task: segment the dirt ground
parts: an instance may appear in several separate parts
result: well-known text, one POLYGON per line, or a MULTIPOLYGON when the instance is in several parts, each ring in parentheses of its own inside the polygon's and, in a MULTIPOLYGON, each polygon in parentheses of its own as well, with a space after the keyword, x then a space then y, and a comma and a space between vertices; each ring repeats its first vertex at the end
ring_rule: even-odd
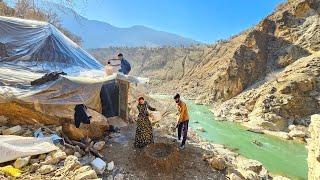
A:
POLYGON ((115 175, 119 173, 122 173, 126 179, 159 179, 163 180, 178 179, 211 179, 218 180, 226 179, 224 172, 217 171, 211 168, 206 162, 202 160, 202 156, 206 151, 188 144, 184 150, 178 150, 178 144, 168 137, 164 136, 156 129, 154 129, 155 142, 156 144, 160 143, 160 147, 166 147, 161 149, 147 147, 143 149, 137 149, 133 147, 135 130, 135 126, 133 124, 129 124, 128 126, 121 128, 119 133, 111 134, 111 138, 107 143, 104 153, 106 162, 114 161, 115 167, 113 171, 103 175, 103 179, 108 179, 109 174, 115 175), (151 148, 153 152, 148 152, 151 148), (153 155, 156 157, 149 157, 153 155))

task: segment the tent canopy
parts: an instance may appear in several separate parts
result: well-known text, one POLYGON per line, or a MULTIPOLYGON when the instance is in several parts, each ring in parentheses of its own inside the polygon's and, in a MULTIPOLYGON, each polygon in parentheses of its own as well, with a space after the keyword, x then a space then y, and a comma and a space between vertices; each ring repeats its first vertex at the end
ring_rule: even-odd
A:
MULTIPOLYGON (((68 118, 72 118, 73 109, 76 104, 85 104, 90 108, 98 112, 102 112, 104 107, 118 110, 118 105, 121 111, 121 104, 114 103, 122 99, 120 98, 121 92, 128 92, 126 88, 119 88, 119 84, 138 83, 144 83, 147 79, 120 74, 114 74, 110 76, 105 76, 102 65, 90 55, 64 35, 52 25, 44 22, 25 20, 0 16, 0 103, 6 103, 12 100, 17 100, 24 103, 33 105, 34 109, 49 115, 68 118), (48 82, 44 84, 31 87, 30 82, 44 76, 46 72, 63 71, 68 75, 62 75, 57 80, 48 82)), ((105 114, 116 114, 107 109, 105 114)))
POLYGON ((30 68, 30 70, 40 72, 64 71, 69 74, 76 74, 84 70, 93 69, 102 69, 103 67, 98 61, 86 52, 62 33, 55 27, 49 23, 15 18, 0 16, 0 63, 12 64, 30 68))

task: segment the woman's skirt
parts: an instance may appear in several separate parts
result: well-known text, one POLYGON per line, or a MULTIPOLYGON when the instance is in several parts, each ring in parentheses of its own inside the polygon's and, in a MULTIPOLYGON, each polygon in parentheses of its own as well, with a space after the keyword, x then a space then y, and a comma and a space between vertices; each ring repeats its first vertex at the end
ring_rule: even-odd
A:
POLYGON ((142 148, 154 142, 153 139, 153 134, 152 125, 148 117, 138 117, 137 124, 136 132, 135 137, 135 141, 134 146, 138 148, 142 148))

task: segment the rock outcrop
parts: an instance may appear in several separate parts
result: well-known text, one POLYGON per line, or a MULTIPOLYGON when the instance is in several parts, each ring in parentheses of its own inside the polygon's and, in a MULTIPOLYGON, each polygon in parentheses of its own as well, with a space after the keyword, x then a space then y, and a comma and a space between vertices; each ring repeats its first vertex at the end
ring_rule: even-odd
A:
POLYGON ((311 180, 315 180, 320 179, 320 116, 318 113, 317 115, 313 115, 311 118, 311 123, 309 129, 311 135, 311 139, 308 142, 308 168, 309 166, 308 179, 311 180))
POLYGON ((216 106, 214 112, 216 116, 220 116, 229 119, 241 122, 251 129, 255 129, 277 131, 293 131, 288 135, 292 137, 302 136, 304 138, 309 136, 306 133, 306 128, 300 126, 308 126, 310 122, 310 115, 319 112, 319 82, 320 54, 316 53, 312 55, 298 60, 294 63, 288 66, 281 72, 274 76, 275 81, 267 81, 262 85, 244 92, 237 96, 216 106), (288 127, 293 124, 300 128, 299 132, 304 131, 303 135, 297 135, 298 131, 297 129, 289 130, 288 127))

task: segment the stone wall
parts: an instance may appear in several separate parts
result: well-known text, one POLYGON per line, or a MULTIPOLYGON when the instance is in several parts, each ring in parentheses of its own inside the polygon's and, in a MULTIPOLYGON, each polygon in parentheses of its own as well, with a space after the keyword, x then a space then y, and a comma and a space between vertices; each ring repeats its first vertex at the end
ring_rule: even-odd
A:
POLYGON ((309 142, 308 140, 308 168, 309 166, 308 179, 311 180, 319 180, 320 178, 320 114, 316 114, 311 117, 311 123, 309 127, 309 130, 311 134, 311 138, 309 142))

